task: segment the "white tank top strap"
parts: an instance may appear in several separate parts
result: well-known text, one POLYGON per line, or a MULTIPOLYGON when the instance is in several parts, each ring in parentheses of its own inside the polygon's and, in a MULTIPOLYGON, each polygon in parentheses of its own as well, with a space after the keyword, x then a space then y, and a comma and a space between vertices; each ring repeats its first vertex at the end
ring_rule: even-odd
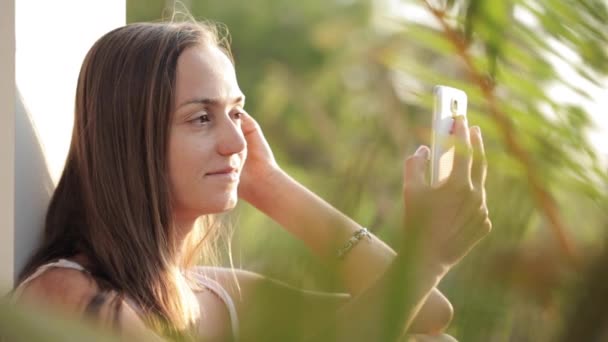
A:
POLYGON ((238 340, 239 322, 235 304, 233 300, 230 296, 228 292, 222 287, 220 283, 206 276, 198 271, 194 270, 189 273, 195 277, 199 284, 207 288, 216 294, 225 304, 229 312, 231 323, 231 327, 233 336, 235 340, 238 340))
MULTIPOLYGON (((47 270, 51 268, 65 268, 72 269, 84 272, 90 274, 88 270, 78 263, 67 259, 59 259, 59 260, 39 266, 34 272, 23 281, 19 284, 13 293, 12 298, 15 302, 19 297, 25 286, 43 273, 47 270)), ((141 310, 137 303, 129 297, 125 296, 124 299, 137 314, 142 314, 141 310)))
POLYGON ((26 285, 46 271, 51 268, 67 268, 76 270, 88 273, 88 271, 81 265, 73 261, 65 259, 59 259, 59 260, 39 266, 34 272, 18 285, 13 294, 13 298, 16 299, 20 296, 25 286, 26 285))

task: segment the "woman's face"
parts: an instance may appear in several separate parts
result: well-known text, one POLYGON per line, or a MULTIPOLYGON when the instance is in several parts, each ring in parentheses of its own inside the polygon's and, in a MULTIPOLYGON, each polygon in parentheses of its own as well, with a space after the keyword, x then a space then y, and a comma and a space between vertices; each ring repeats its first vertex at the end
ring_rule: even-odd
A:
POLYGON ((196 46, 186 49, 177 60, 175 103, 169 141, 169 171, 172 201, 175 216, 178 221, 189 220, 205 214, 222 212, 233 208, 237 202, 237 189, 242 168, 247 155, 246 142, 242 133, 240 116, 243 111, 244 96, 238 85, 233 65, 226 55, 215 46, 196 46))

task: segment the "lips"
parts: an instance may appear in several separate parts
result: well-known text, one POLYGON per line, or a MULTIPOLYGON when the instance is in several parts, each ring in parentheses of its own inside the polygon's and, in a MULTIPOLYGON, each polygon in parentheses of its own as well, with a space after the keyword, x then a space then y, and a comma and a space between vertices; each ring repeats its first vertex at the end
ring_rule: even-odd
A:
POLYGON ((240 176, 237 168, 229 167, 219 169, 206 173, 205 177, 210 180, 217 181, 228 184, 234 184, 238 183, 240 176))
POLYGON ((209 176, 216 175, 224 175, 237 174, 238 170, 235 168, 231 167, 228 167, 224 168, 216 170, 207 173, 205 174, 209 176))

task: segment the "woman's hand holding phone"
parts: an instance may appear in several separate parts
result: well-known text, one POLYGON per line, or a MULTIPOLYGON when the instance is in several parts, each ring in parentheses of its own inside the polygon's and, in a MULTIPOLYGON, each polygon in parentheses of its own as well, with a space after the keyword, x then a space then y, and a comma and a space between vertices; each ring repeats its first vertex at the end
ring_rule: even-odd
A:
POLYGON ((405 161, 404 184, 403 190, 405 209, 405 248, 415 248, 418 254, 429 262, 449 268, 455 264, 469 252, 477 242, 490 232, 491 226, 486 203, 485 184, 487 165, 481 132, 478 126, 468 128, 465 116, 455 117, 452 130, 453 144, 465 148, 457 148, 451 173, 446 180, 433 187, 426 181, 431 150, 426 146, 422 146, 405 161))

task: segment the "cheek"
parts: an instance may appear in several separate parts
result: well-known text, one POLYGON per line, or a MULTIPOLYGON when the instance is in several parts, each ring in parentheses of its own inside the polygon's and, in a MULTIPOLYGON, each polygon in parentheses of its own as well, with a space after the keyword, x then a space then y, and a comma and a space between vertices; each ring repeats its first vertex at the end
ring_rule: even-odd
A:
POLYGON ((196 151, 196 145, 189 143, 185 137, 181 137, 180 139, 172 139, 170 142, 168 159, 169 177, 171 185, 171 191, 178 199, 182 196, 184 191, 190 186, 192 181, 196 178, 196 174, 200 171, 201 162, 196 160, 200 156, 200 152, 196 151))
POLYGON ((175 148, 170 150, 169 164, 170 178, 176 184, 185 184, 199 180, 204 174, 204 168, 208 161, 209 152, 202 145, 188 144, 181 143, 174 146, 175 148))

